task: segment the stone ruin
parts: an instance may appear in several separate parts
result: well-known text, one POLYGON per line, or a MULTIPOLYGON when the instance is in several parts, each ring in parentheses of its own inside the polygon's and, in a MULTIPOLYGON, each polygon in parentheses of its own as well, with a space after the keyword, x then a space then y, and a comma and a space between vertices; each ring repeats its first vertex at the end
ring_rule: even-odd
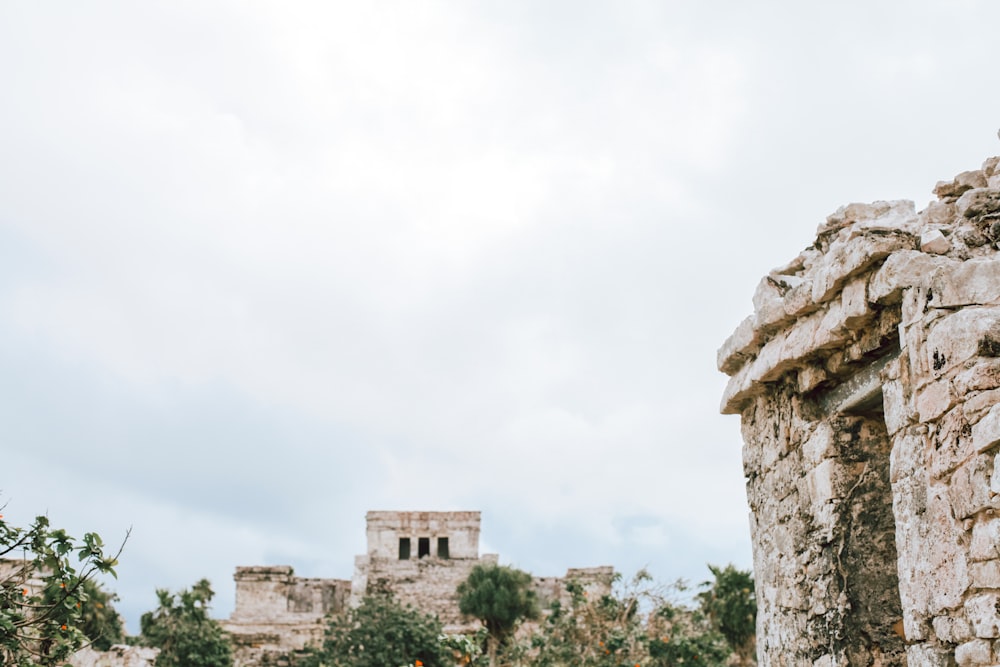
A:
POLYGON ((819 226, 815 242, 789 263, 765 275, 753 297, 754 313, 743 321, 719 351, 718 367, 730 376, 721 412, 741 415, 759 613, 757 633, 759 664, 821 667, 897 665, 920 667, 1000 665, 1000 216, 1000 158, 993 157, 980 168, 936 185, 937 200, 918 214, 909 200, 849 205, 838 210, 819 226))
MULTIPOLYGON (((374 511, 366 513, 367 552, 356 557, 352 580, 299 578, 289 566, 262 566, 238 567, 234 576, 236 587, 236 604, 230 619, 221 623, 234 642, 235 667, 267 667, 291 664, 293 654, 321 641, 328 616, 344 613, 350 606, 357 606, 365 595, 378 590, 391 592, 398 601, 439 617, 448 633, 473 631, 478 625, 459 614, 456 588, 478 564, 497 564, 497 554, 479 554, 481 512, 412 512, 374 511)), ((557 599, 568 604, 567 581, 576 581, 594 594, 609 592, 614 572, 610 566, 568 570, 566 577, 534 577, 533 586, 543 606, 557 599)))

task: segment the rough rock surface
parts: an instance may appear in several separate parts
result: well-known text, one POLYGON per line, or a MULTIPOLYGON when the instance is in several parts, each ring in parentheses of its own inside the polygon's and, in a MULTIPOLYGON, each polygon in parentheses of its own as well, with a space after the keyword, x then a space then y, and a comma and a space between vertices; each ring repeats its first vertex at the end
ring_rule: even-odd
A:
POLYGON ((815 242, 791 262, 765 276, 754 297, 754 310, 719 350, 718 367, 731 377, 722 400, 722 412, 741 415, 759 610, 757 639, 760 666, 1000 665, 1000 403, 1000 187, 997 158, 989 158, 982 167, 936 184, 938 200, 917 214, 911 202, 880 202, 844 206, 820 225, 815 242))

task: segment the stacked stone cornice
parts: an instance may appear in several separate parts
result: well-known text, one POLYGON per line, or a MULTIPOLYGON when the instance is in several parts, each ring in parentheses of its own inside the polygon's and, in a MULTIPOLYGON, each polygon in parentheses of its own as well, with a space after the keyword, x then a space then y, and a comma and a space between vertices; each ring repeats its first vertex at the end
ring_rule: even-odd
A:
POLYGON ((722 400, 722 412, 742 415, 744 456, 760 610, 758 640, 761 665, 1000 665, 1000 469, 995 473, 1000 441, 1000 160, 991 157, 980 168, 936 184, 937 200, 919 213, 907 200, 843 206, 819 226, 814 243, 793 260, 763 277, 754 294, 754 309, 718 351, 718 368, 731 376, 722 400))

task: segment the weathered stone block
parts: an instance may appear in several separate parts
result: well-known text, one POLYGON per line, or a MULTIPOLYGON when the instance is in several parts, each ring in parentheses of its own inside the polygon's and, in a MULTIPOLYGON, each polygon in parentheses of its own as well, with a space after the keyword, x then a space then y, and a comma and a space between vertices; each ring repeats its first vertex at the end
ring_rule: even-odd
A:
POLYGON ((972 638, 972 631, 971 626, 965 618, 949 616, 941 616, 933 618, 933 626, 935 634, 941 641, 949 643, 956 644, 966 641, 972 638))
POLYGON ((746 363, 750 351, 755 348, 759 341, 755 327, 755 318, 751 315, 744 319, 719 350, 717 354, 717 364, 720 371, 731 374, 736 371, 746 363))
POLYGON ((953 379, 953 383, 956 393, 963 395, 976 391, 981 391, 1000 388, 1000 359, 992 358, 980 358, 969 368, 958 373, 953 379))
POLYGON ((943 379, 927 385, 918 391, 916 397, 916 404, 919 421, 926 422, 933 420, 942 415, 954 405, 956 399, 949 382, 943 379))
POLYGON ((971 562, 969 566, 972 585, 974 588, 985 589, 989 588, 1000 589, 1000 560, 989 560, 985 561, 971 562))
POLYGON ((907 667, 955 667, 955 663, 952 650, 941 647, 922 644, 908 646, 906 650, 907 667))
POLYGON ((806 474, 807 486, 810 500, 814 505, 823 504, 835 499, 842 498, 850 486, 857 473, 857 466, 847 466, 834 459, 826 459, 806 474))
POLYGON ((941 267, 958 264, 955 261, 913 250, 902 250, 892 254, 874 274, 870 282, 867 298, 874 303, 886 305, 900 302, 902 291, 913 286, 927 286, 934 272, 941 267))
POLYGON ((833 458, 837 456, 836 436, 831 425, 825 422, 818 425, 802 445, 803 462, 810 466, 815 466, 825 459, 833 458))
POLYGON ((957 406, 948 412, 939 419, 936 425, 931 425, 929 433, 931 445, 929 450, 928 469, 932 479, 945 479, 962 463, 967 460, 973 451, 972 446, 971 428, 966 419, 963 407, 957 406))
POLYGON ((990 449, 1000 441, 1000 404, 992 406, 989 410, 977 423, 972 426, 972 445, 977 452, 984 452, 990 449))
POLYGON ((950 242, 939 229, 934 229, 923 233, 920 237, 920 251, 932 254, 942 254, 947 253, 951 246, 950 242))
POLYGON ((963 598, 971 583, 968 572, 968 558, 965 546, 960 542, 961 526, 953 517, 946 494, 947 490, 940 485, 932 485, 928 490, 926 520, 922 527, 921 550, 911 554, 908 562, 917 562, 926 575, 914 583, 928 590, 930 596, 928 616, 942 615, 962 604, 963 598))
POLYGON ((894 438, 890 456, 890 482, 894 484, 900 481, 920 474, 921 480, 926 480, 925 466, 926 462, 926 435, 909 431, 894 438))
POLYGON ((955 659, 959 667, 980 667, 986 665, 990 665, 992 661, 992 654, 991 643, 983 639, 976 639, 957 646, 955 650, 955 659))
POLYGON ((814 389, 825 380, 828 376, 825 370, 818 366, 809 364, 799 369, 797 377, 798 388, 801 393, 808 393, 814 389))
POLYGON ((968 395, 963 406, 963 410, 966 420, 971 424, 975 424, 983 419, 988 413, 990 409, 1000 404, 1000 389, 995 389, 978 392, 968 395))
POLYGON ((964 609, 972 627, 975 637, 988 639, 1000 637, 1000 593, 993 592, 980 594, 971 596, 964 604, 964 609))
POLYGON ((966 218, 975 219, 1000 211, 1000 190, 984 187, 967 190, 955 203, 957 214, 966 218))
POLYGON ((995 516, 978 519, 974 524, 972 530, 972 537, 969 550, 969 558, 973 561, 982 561, 1000 558, 1000 518, 995 516))
POLYGON ((833 245, 814 270, 812 296, 814 302, 818 304, 830 300, 845 280, 857 274, 895 251, 906 249, 915 249, 918 240, 911 234, 900 231, 892 233, 872 233, 852 238, 849 242, 841 242, 833 245))
POLYGON ((916 413, 910 403, 907 388, 901 379, 885 381, 882 386, 883 402, 883 413, 888 433, 894 435, 916 421, 916 413))
POLYGON ((1000 303, 1000 260, 991 258, 969 260, 937 271, 930 283, 932 294, 930 306, 936 308, 952 308, 965 305, 992 304, 1000 303))
POLYGON ((990 483, 993 470, 993 457, 980 454, 956 469, 952 476, 948 491, 948 495, 955 517, 960 520, 970 517, 983 510, 991 507, 991 500, 990 483))
POLYGON ((844 285, 841 295, 841 304, 845 325, 851 329, 856 329, 874 316, 867 301, 867 280, 865 276, 850 281, 844 285))
POLYGON ((991 478, 990 489, 992 496, 1000 495, 1000 453, 997 453, 994 457, 994 470, 991 478))
POLYGON ((960 196, 965 192, 971 189, 985 187, 986 179, 981 169, 963 172, 958 175, 951 181, 941 181, 937 183, 934 189, 934 194, 942 198, 952 198, 960 196))
POLYGON ((980 354, 980 342, 991 330, 1000 327, 1000 308, 992 307, 980 307, 978 308, 967 308, 946 316, 935 322, 927 335, 924 351, 924 357, 927 365, 935 376, 940 376, 956 366, 980 354))

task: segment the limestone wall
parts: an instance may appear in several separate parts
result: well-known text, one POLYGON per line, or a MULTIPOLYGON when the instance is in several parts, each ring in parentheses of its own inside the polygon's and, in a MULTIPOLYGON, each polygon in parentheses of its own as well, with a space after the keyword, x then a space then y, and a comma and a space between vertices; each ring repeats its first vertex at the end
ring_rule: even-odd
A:
POLYGON ((451 512, 409 512, 373 511, 366 514, 368 547, 365 555, 356 557, 351 602, 355 606, 367 594, 375 590, 389 590, 402 604, 409 604, 426 613, 436 614, 450 631, 460 631, 471 627, 469 622, 462 618, 458 610, 456 589, 476 565, 497 562, 497 555, 479 555, 479 542, 481 514, 475 511, 451 512), (438 547, 444 545, 439 540, 447 540, 447 551, 439 551, 438 547), (421 540, 426 551, 426 555, 421 555, 421 540), (400 540, 406 540, 405 550, 400 540))
POLYGON ((447 512, 419 512, 371 511, 366 514, 367 554, 372 557, 399 560, 400 539, 409 539, 412 558, 419 558, 420 539, 427 540, 431 555, 438 556, 439 539, 448 539, 448 559, 475 559, 479 557, 479 544, 481 513, 477 511, 447 512))
POLYGON ((758 646, 760 665, 1000 665, 1000 471, 993 476, 1000 438, 1000 178, 995 157, 980 168, 937 185, 938 200, 918 214, 910 201, 844 206, 819 227, 814 245, 763 279, 754 296, 754 311, 719 350, 719 368, 731 376, 723 399, 722 412, 741 415, 758 596, 758 646))
POLYGON ((296 577, 291 566, 243 566, 237 568, 234 578, 236 586, 236 604, 230 619, 222 622, 222 626, 231 635, 235 651, 235 666, 286 664, 286 655, 317 643, 322 639, 326 615, 340 613, 345 609, 350 590, 350 582, 346 580, 307 578, 296 577))

